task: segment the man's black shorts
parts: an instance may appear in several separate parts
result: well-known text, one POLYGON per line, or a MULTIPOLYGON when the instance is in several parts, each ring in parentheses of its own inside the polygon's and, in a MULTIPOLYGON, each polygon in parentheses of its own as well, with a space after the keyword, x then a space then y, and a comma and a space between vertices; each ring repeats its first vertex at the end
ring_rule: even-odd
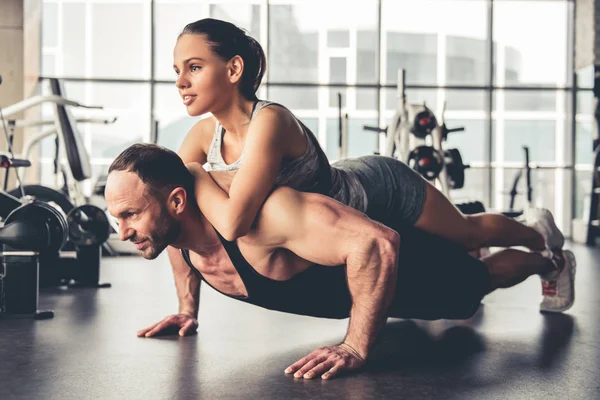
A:
POLYGON ((490 290, 490 276, 487 265, 480 260, 472 256, 462 247, 447 240, 410 227, 397 229, 401 236, 401 240, 398 269, 398 280, 394 300, 390 310, 390 317, 431 320, 438 319, 465 319, 471 317, 478 308, 482 299, 490 290))

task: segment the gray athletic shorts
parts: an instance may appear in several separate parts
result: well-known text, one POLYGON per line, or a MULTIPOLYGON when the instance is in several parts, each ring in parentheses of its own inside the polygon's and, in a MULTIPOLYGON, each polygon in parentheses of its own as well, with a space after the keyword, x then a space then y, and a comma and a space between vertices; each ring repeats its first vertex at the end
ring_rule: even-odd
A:
MULTIPOLYGON (((349 191, 361 190, 351 183, 358 179, 366 197, 366 209, 362 210, 371 218, 390 226, 413 226, 420 217, 423 210, 426 198, 426 180, 420 175, 403 162, 390 157, 374 155, 360 157, 341 160, 331 165, 346 175, 344 181, 349 182, 344 190, 349 191)), ((358 197, 355 195, 348 198, 358 197)))

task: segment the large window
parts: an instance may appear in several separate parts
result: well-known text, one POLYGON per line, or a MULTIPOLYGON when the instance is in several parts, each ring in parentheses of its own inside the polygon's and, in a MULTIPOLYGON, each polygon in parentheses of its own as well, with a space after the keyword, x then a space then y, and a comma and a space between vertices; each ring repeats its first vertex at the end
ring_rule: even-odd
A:
POLYGON ((382 25, 386 66, 385 83, 397 83, 397 68, 407 68, 407 83, 412 84, 440 85, 447 84, 472 85, 482 85, 488 83, 489 59, 486 39, 488 35, 488 7, 485 1, 455 0, 421 0, 417 2, 410 0, 383 0, 382 5, 382 25))
POLYGON ((502 0, 494 2, 494 41, 496 49, 495 56, 496 73, 495 82, 499 85, 515 86, 530 85, 564 86, 568 84, 567 76, 567 43, 568 1, 548 1, 502 0))
MULTIPOLYGON (((314 132, 332 163, 340 158, 338 108, 341 95, 341 112, 348 120, 348 158, 383 150, 384 136, 364 129, 364 125, 387 126, 398 105, 398 69, 405 68, 407 102, 425 104, 441 119, 443 109, 447 127, 465 127, 463 132, 451 133, 444 146, 461 150, 463 161, 471 166, 466 172, 465 188, 452 192, 453 201, 481 200, 490 209, 502 210, 508 206, 506 191, 523 161, 523 146, 529 146, 531 160, 539 167, 533 177, 536 204, 556 210, 569 208, 573 192, 575 217, 584 212, 591 164, 593 68, 579 71, 576 82, 571 78, 573 9, 568 0, 366 0, 354 3, 341 0, 130 0, 43 0, 42 75, 63 78, 67 81, 68 95, 76 100, 105 106, 103 112, 78 110, 79 115, 116 115, 116 124, 80 126, 96 172, 101 172, 115 155, 131 142, 150 140, 156 132, 159 143, 177 151, 190 128, 203 117, 189 117, 174 85, 173 47, 186 24, 207 17, 223 19, 242 27, 261 43, 269 63, 258 97, 283 104, 314 132), (571 94, 576 96, 576 113, 571 112, 571 94), (565 185, 574 167, 576 181, 565 185)), ((568 209, 557 222, 568 232, 571 215, 568 209)), ((44 157, 52 155, 51 143, 44 143, 44 157)))

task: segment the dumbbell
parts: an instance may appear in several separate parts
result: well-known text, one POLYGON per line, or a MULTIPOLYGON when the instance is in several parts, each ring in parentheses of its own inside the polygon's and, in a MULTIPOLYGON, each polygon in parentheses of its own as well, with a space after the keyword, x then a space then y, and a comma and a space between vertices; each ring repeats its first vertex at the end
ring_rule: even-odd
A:
POLYGON ((76 253, 76 263, 72 263, 67 276, 73 280, 69 284, 70 287, 87 287, 104 288, 111 287, 110 283, 99 284, 100 264, 102 252, 101 246, 109 238, 110 232, 110 224, 105 212, 101 209, 91 204, 87 204, 75 208, 68 213, 67 218, 69 242, 75 245, 76 253))
MULTIPOLYGON (((54 314, 50 311, 38 311, 39 289, 39 258, 40 254, 57 252, 65 245, 67 238, 67 222, 61 213, 50 205, 42 202, 34 201, 31 203, 25 204, 13 210, 6 218, 4 227, 0 228, 0 242, 3 248, 1 259, 0 280, 0 317, 18 317, 29 316, 37 319, 52 318, 54 314)), ((49 268, 58 268, 58 265, 50 265, 49 268)))

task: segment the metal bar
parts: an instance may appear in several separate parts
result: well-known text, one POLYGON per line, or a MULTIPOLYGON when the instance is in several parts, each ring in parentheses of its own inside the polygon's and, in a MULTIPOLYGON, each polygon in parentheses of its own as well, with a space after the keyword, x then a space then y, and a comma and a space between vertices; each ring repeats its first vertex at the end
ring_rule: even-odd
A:
POLYGON ((156 96, 155 89, 156 84, 155 81, 155 33, 155 0, 151 0, 150 5, 150 68, 150 100, 149 104, 150 134, 150 142, 152 143, 158 136, 158 132, 153 132, 154 129, 158 129, 158 124, 155 120, 154 112, 155 108, 155 100, 156 96))
MULTIPOLYGON (((492 0, 488 4, 488 24, 489 70, 487 94, 487 116, 488 128, 484 143, 487 150, 487 161, 491 165, 493 158, 493 145, 492 141, 493 123, 494 123, 492 118, 494 101, 493 102, 494 86, 494 53, 493 32, 494 4, 492 0)), ((488 184, 486 187, 487 193, 487 203, 489 207, 493 207, 493 194, 494 190, 493 177, 493 170, 490 166, 488 170, 488 184)))
MULTIPOLYGON (((475 85, 471 86, 463 85, 435 85, 407 84, 406 89, 429 89, 434 90, 438 89, 453 90, 489 90, 522 91, 569 91, 573 89, 571 86, 560 87, 538 86, 505 86, 475 85)), ((266 82, 264 86, 283 87, 305 87, 310 88, 317 87, 350 88, 373 89, 395 89, 398 87, 394 84, 357 84, 329 83, 325 84, 304 82, 266 82)), ((62 81, 81 82, 110 83, 139 83, 162 84, 174 84, 176 80, 128 79, 98 78, 60 77, 62 81)), ((579 90, 588 91, 592 91, 592 88, 579 88, 579 90)), ((52 77, 41 77, 40 80, 48 79, 52 77)))

